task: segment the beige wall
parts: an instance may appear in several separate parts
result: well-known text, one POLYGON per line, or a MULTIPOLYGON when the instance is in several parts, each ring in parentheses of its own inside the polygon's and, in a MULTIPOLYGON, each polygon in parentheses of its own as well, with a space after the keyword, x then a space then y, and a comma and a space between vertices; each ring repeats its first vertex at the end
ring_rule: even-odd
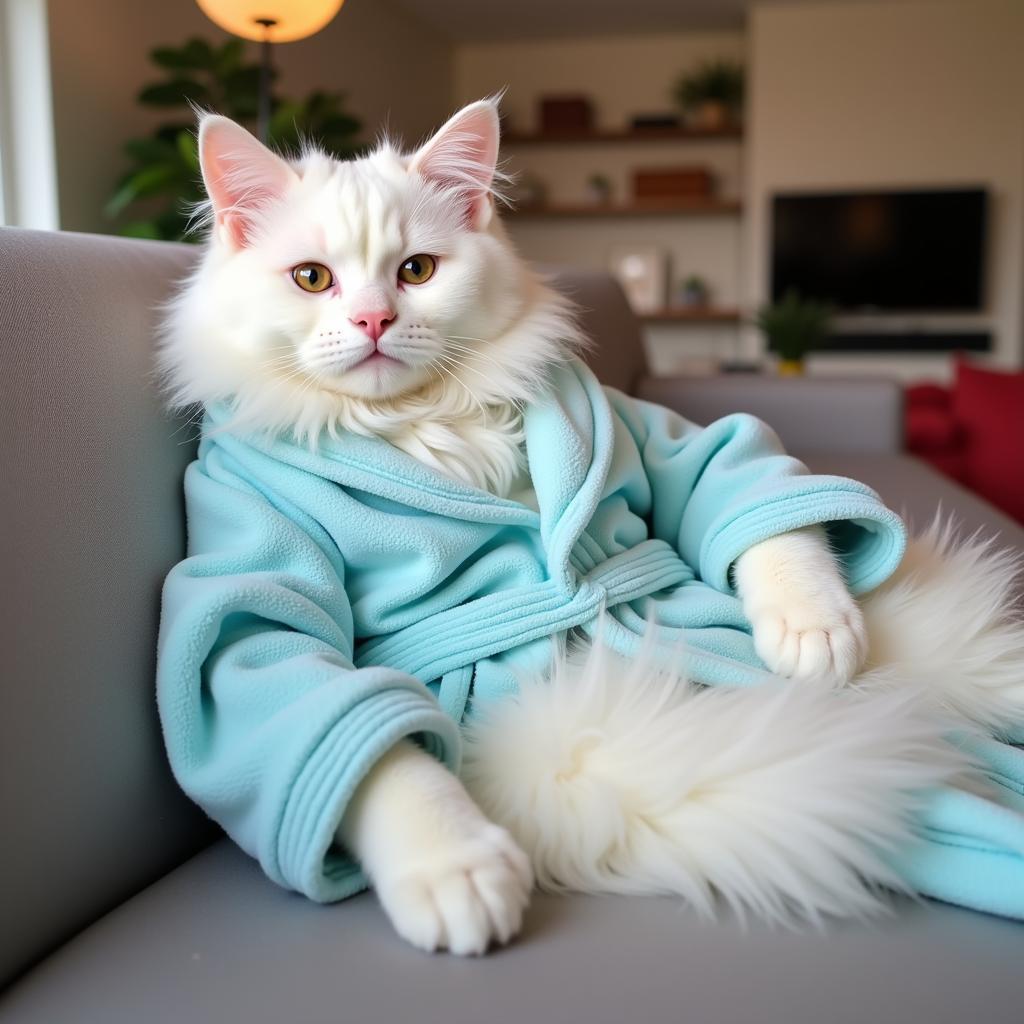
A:
MULTIPOLYGON (((124 0, 49 0, 54 109, 61 225, 66 229, 84 231, 110 230, 101 210, 125 164, 119 149, 124 140, 149 130, 161 117, 140 107, 134 98, 141 86, 159 77, 145 55, 156 45, 177 45, 194 33, 216 42, 226 38, 190 0, 165 0, 131 3, 124 0)), ((383 0, 348 0, 335 20, 316 37, 274 48, 282 90, 296 96, 314 88, 345 91, 350 109, 363 120, 369 139, 387 121, 392 130, 414 141, 447 115, 452 91, 450 46, 437 34, 383 0)))
MULTIPOLYGON (((599 128, 625 128, 634 114, 674 110, 671 89, 678 76, 706 59, 725 57, 742 61, 746 50, 741 32, 689 32, 587 39, 464 44, 455 50, 455 98, 460 104, 508 88, 502 106, 513 130, 536 130, 538 98, 545 94, 583 93, 592 99, 599 128)), ((697 272, 708 280, 718 305, 735 305, 739 298, 741 272, 740 219, 736 216, 700 218, 643 218, 510 221, 510 233, 523 254, 531 259, 606 268, 612 248, 636 244, 657 246, 667 254, 671 283, 697 272)), ((734 140, 695 144, 505 146, 504 154, 512 171, 529 173, 545 181, 550 200, 568 202, 583 200, 587 178, 596 171, 609 176, 617 199, 628 198, 634 168, 697 164, 711 168, 725 197, 742 196, 742 146, 734 140)), ((694 356, 713 351, 731 353, 735 327, 653 329, 646 331, 651 359, 659 373, 681 369, 694 356)))
MULTIPOLYGON (((743 285, 745 303, 752 308, 764 299, 768 286, 769 196, 779 189, 984 184, 992 192, 987 308, 980 317, 889 317, 884 323, 897 328, 956 326, 992 328, 996 336, 995 363, 1020 366, 1024 352, 1024 55, 1024 4, 1017 0, 964 0, 960 2, 927 2, 765 6, 754 10, 750 23, 751 85, 747 207, 749 270, 743 285)), ((888 370, 907 377, 949 372, 949 359, 878 359, 826 357, 815 361, 820 369, 888 370)))

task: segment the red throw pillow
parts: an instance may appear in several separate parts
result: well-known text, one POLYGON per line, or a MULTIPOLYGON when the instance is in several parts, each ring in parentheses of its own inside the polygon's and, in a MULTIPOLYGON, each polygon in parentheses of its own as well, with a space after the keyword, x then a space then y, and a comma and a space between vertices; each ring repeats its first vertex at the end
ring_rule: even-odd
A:
POLYGON ((952 403, 952 394, 950 388, 934 383, 927 382, 909 385, 905 388, 905 405, 908 410, 928 408, 937 409, 951 409, 952 403))
POLYGON ((954 417, 952 411, 926 406, 916 408, 908 405, 905 418, 905 443, 908 450, 915 453, 947 452, 958 449, 964 439, 963 429, 954 417))
POLYGON ((954 393, 954 414, 965 432, 967 485, 990 501, 1024 523, 1024 372, 1010 373, 983 369, 959 360, 954 393))

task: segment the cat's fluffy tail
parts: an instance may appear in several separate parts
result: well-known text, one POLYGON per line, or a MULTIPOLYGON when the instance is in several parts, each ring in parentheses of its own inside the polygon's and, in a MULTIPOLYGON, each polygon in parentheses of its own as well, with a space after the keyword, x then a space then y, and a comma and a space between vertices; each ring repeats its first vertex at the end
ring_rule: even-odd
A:
POLYGON ((530 855, 542 886, 589 892, 666 892, 680 895, 706 914, 719 902, 775 920, 870 913, 884 907, 881 888, 903 888, 887 864, 886 853, 911 837, 915 810, 925 789, 961 773, 964 785, 979 785, 957 751, 941 737, 952 726, 1004 731, 1024 721, 1024 624, 1017 604, 1018 566, 1012 556, 977 538, 958 542, 951 527, 939 522, 912 543, 898 574, 863 603, 874 665, 845 691, 833 692, 807 684, 785 683, 747 690, 704 689, 690 684, 653 649, 628 662, 597 644, 582 660, 559 658, 551 678, 525 679, 518 699, 501 701, 469 724, 465 780, 485 811, 511 831, 530 855))
POLYGON ((717 902, 778 922, 801 918, 818 923, 823 915, 862 916, 884 908, 880 888, 902 888, 885 855, 909 839, 922 792, 965 768, 918 697, 901 691, 837 692, 814 686, 782 683, 741 690, 699 688, 648 653, 627 662, 597 643, 582 661, 560 658, 551 679, 524 679, 518 699, 499 702, 469 725, 465 780, 486 813, 510 830, 531 857, 541 887, 589 892, 678 894, 702 912, 712 914, 717 902))
POLYGON ((861 678, 864 685, 902 687, 908 677, 920 679, 935 703, 948 712, 993 733, 1018 737, 1024 721, 1024 586, 1021 554, 977 535, 963 540, 954 523, 938 517, 922 535, 911 541, 898 572, 862 603, 869 640, 870 671, 861 678))

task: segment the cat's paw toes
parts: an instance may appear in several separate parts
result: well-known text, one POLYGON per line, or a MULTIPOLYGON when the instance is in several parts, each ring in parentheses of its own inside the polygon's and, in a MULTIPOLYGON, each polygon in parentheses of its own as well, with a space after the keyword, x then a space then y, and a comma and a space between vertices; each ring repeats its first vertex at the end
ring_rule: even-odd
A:
POLYGON ((390 881, 377 884, 379 898, 399 934, 414 945, 428 951, 446 949, 457 955, 480 955, 494 942, 505 944, 519 931, 534 879, 528 859, 504 829, 486 822, 475 836, 445 841, 445 849, 432 852, 425 860, 390 881))
POLYGON ((776 674, 795 679, 818 681, 836 686, 845 685, 855 676, 865 660, 867 649, 866 634, 859 608, 851 602, 849 606, 832 609, 810 608, 766 609, 751 617, 755 648, 762 661, 776 674))

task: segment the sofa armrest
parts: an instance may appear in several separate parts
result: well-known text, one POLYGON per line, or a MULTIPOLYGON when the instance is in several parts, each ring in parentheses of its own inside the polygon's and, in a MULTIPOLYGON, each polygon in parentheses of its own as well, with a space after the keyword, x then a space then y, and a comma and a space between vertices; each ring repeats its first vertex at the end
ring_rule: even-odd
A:
POLYGON ((896 381, 872 378, 786 378, 755 374, 728 374, 709 377, 642 377, 636 388, 637 397, 667 406, 692 421, 704 424, 734 412, 752 413, 772 426, 788 450, 799 452, 872 453, 897 453, 903 448, 902 388, 896 381))

